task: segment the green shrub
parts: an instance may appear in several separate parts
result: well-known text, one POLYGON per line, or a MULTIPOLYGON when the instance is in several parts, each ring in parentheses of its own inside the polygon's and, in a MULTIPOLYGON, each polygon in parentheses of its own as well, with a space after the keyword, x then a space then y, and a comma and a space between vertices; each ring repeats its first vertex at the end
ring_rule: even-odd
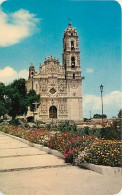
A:
POLYGON ((84 134, 89 135, 89 127, 85 127, 84 130, 84 134))
POLYGON ((34 130, 36 127, 35 123, 33 126, 34 130))
POLYGON ((101 137, 107 140, 121 140, 121 134, 120 125, 120 121, 114 121, 112 125, 111 126, 111 127, 102 128, 101 131, 101 137))
POLYGON ((17 126, 21 125, 21 121, 20 123, 19 119, 16 119, 12 120, 8 123, 11 125, 13 125, 17 126))
POLYGON ((40 128, 40 124, 38 120, 36 123, 36 128, 39 129, 40 128))
POLYGON ((72 121, 65 120, 67 121, 63 121, 58 124, 58 129, 63 132, 77 131, 77 125, 72 121))
POLYGON ((46 129, 49 130, 51 129, 51 124, 46 124, 46 129))
POLYGON ((30 128, 29 124, 27 122, 25 125, 25 128, 30 128))

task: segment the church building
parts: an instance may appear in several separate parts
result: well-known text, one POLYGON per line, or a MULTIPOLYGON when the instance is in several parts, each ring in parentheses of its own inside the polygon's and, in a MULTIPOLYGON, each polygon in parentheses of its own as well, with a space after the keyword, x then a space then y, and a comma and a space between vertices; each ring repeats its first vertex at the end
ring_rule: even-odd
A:
MULTIPOLYGON (((44 64, 39 66, 39 73, 36 72, 32 63, 29 69, 29 77, 26 83, 27 91, 31 89, 35 90, 37 94, 40 94, 40 102, 38 106, 35 102, 35 109, 34 116, 35 120, 47 122, 51 122, 52 120, 57 121, 67 120, 80 121, 83 119, 82 114, 82 82, 80 62, 79 40, 76 28, 73 28, 71 23, 69 23, 68 28, 64 31, 63 44, 62 66, 59 61, 59 60, 51 56, 45 59, 44 64)), ((33 113, 28 111, 28 116, 33 113)))

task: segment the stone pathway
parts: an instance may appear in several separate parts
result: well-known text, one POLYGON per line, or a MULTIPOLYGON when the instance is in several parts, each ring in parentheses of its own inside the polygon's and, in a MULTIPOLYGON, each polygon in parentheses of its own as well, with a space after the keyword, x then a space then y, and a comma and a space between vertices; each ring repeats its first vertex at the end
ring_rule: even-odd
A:
POLYGON ((0 191, 5 195, 88 195, 86 194, 95 195, 112 195, 116 194, 120 191, 121 187, 121 179, 122 179, 120 175, 115 176, 111 175, 107 176, 101 175, 92 171, 72 166, 68 164, 64 163, 64 160, 40 150, 32 147, 26 144, 21 142, 1 133, 0 134, 0 191))

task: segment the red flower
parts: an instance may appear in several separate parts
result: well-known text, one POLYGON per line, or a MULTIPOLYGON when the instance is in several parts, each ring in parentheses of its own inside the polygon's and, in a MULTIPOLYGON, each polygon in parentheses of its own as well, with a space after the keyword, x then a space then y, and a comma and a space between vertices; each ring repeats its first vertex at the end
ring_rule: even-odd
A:
POLYGON ((64 153, 64 154, 65 159, 68 155, 69 154, 64 153))
POLYGON ((70 146, 68 153, 68 154, 72 154, 73 153, 73 149, 72 151, 70 146))

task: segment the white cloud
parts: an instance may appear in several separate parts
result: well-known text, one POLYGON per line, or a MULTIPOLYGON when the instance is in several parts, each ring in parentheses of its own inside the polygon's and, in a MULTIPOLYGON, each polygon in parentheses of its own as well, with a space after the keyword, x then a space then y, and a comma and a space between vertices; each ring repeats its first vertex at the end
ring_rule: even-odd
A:
POLYGON ((86 73, 93 73, 94 72, 92 68, 87 68, 86 71, 86 73))
POLYGON ((20 78, 24 78, 27 79, 28 77, 29 72, 26 70, 25 69, 18 72, 16 71, 12 68, 8 66, 9 67, 5 67, 5 68, 1 70, 0 68, 0 82, 2 82, 6 84, 10 83, 11 82, 16 79, 20 78))
MULTIPOLYGON (((103 97, 103 105, 104 115, 105 113, 108 117, 117 116, 118 113, 122 106, 122 92, 118 91, 114 91, 104 96, 103 97)), ((91 110, 92 114, 92 115, 97 114, 95 113, 101 114, 101 98, 100 96, 90 95, 85 95, 84 98, 83 103, 83 107, 84 117, 89 117, 89 113, 91 110)))
POLYGON ((21 41, 25 38, 31 36, 37 29, 36 24, 39 20, 40 19, 36 18, 34 14, 29 13, 29 11, 22 9, 18 10, 18 11, 13 13, 9 13, 7 14, 0 9, 0 45, 1 47, 5 47, 13 45, 20 42, 21 41))

